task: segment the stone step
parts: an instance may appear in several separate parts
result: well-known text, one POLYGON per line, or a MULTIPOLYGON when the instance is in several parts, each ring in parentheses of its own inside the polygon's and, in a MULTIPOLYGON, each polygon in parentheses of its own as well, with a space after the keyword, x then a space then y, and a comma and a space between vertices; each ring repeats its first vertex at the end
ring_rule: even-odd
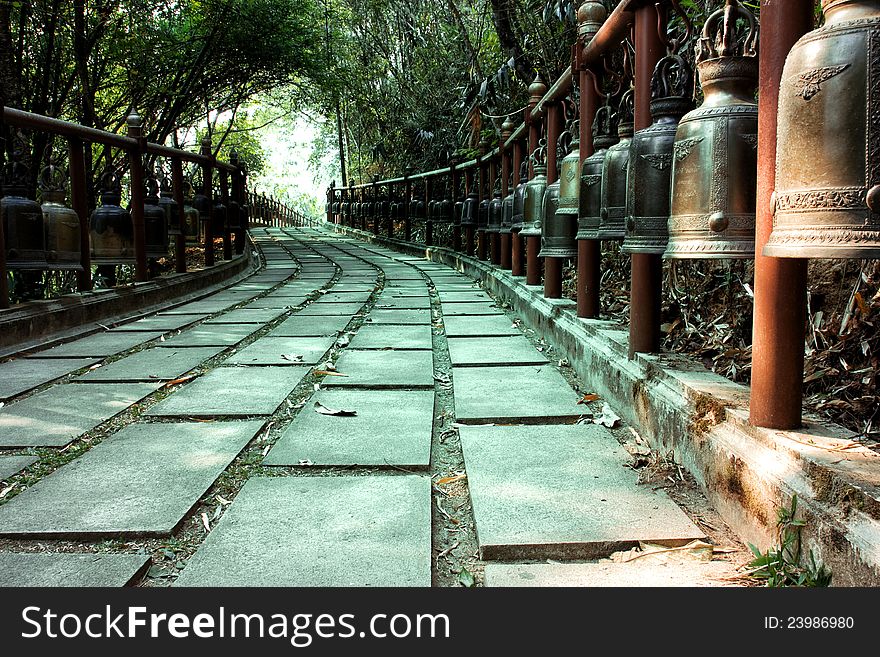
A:
POLYGON ((434 390, 356 390, 334 389, 320 392, 310 399, 263 461, 264 465, 296 466, 305 460, 316 465, 388 465, 425 467, 430 463, 431 440, 433 422, 434 390), (325 415, 317 412, 314 406, 315 401, 332 410, 354 411, 358 414, 353 417, 325 415))
POLYGON ((226 347, 214 347, 194 347, 172 348, 153 347, 133 354, 91 371, 77 378, 78 382, 88 383, 95 382, 127 382, 173 380, 223 351, 226 347))
POLYGON ((513 324, 509 318, 503 315, 481 315, 479 316, 444 316, 443 320, 444 328, 447 337, 468 337, 473 338, 482 337, 521 336, 522 332, 513 324))
POLYGON ((95 553, 78 554, 74 553, 0 553, 0 587, 121 587, 135 585, 150 566, 150 557, 146 555, 95 553))
POLYGON ((71 383, 56 386, 0 409, 0 447, 7 448, 38 447, 64 447, 78 437, 124 411, 159 388, 161 383, 121 383, 117 384, 95 383, 87 385, 71 383))
POLYGON ((478 366, 495 365, 516 366, 539 365, 547 364, 548 360, 544 354, 538 351, 524 336, 509 336, 508 337, 448 338, 448 345, 452 366, 478 366))
POLYGON ((11 456, 0 456, 0 482, 12 477, 39 460, 38 457, 13 455, 11 456))
POLYGON ((738 576, 736 566, 728 561, 658 563, 652 560, 640 560, 624 563, 605 561, 598 563, 568 564, 487 564, 485 568, 485 586, 490 587, 693 587, 714 587, 737 586, 730 580, 738 576))
POLYGON ((160 337, 164 333, 159 331, 149 332, 119 332, 106 331, 90 335, 49 349, 30 354, 28 358, 104 358, 118 354, 160 337))
POLYGON ((665 493, 638 484, 638 474, 626 467, 628 455, 606 428, 594 424, 561 426, 518 426, 460 427, 460 433, 481 555, 487 560, 556 559, 594 559, 647 542, 679 547, 706 536, 665 493))
POLYGON ((209 314, 181 314, 177 315, 155 315, 131 322, 126 323, 111 329, 113 333, 119 332, 138 331, 152 332, 157 331, 165 332, 182 328, 206 318, 209 314))
POLYGON ((423 309, 419 310, 393 309, 374 309, 367 315, 366 322, 377 324, 420 324, 429 325, 432 319, 430 310, 423 309))
POLYGON ((364 349, 431 350, 433 341, 431 327, 427 325, 368 325, 361 327, 352 339, 350 345, 351 349, 364 349))
POLYGON ((205 325, 220 324, 264 324, 272 321, 287 312, 285 308, 270 308, 262 309, 245 307, 227 312, 206 321, 205 325))
POLYGON ((219 346, 227 347, 232 346, 240 342, 260 327, 250 324, 242 325, 217 325, 199 326, 182 332, 164 340, 156 345, 165 348, 219 346))
POLYGON ((378 587, 431 586, 430 479, 413 475, 395 476, 289 477, 258 477, 248 480, 218 524, 188 563, 176 584, 180 586, 327 586, 340 587, 363 586, 378 587))
POLYGON ((335 336, 326 336, 322 337, 261 337, 228 359, 225 363, 241 365, 272 365, 289 366, 306 364, 315 365, 322 361, 325 355, 335 342, 335 336), (301 359, 297 360, 298 355, 301 359))
POLYGON ((297 316, 343 316, 350 317, 361 312, 364 304, 356 303, 324 303, 316 301, 297 312, 297 316))
POLYGON ((0 507, 0 538, 92 539, 114 537, 154 537, 170 535, 216 479, 264 425, 262 420, 239 422, 133 424, 124 428, 79 457, 55 471, 0 507))
POLYGON ((84 358, 76 359, 16 359, 0 364, 0 401, 4 401, 16 396, 32 390, 46 383, 56 380, 73 372, 95 364, 100 361, 93 358, 84 358))
POLYGON ((274 329, 268 333, 266 337, 316 337, 328 335, 335 335, 344 330, 352 318, 346 315, 330 316, 304 316, 298 313, 285 320, 274 329))
POLYGON ((326 376, 322 382, 323 387, 403 388, 434 387, 433 370, 433 353, 429 351, 357 350, 348 349, 343 351, 336 363, 337 372, 345 376, 326 376))

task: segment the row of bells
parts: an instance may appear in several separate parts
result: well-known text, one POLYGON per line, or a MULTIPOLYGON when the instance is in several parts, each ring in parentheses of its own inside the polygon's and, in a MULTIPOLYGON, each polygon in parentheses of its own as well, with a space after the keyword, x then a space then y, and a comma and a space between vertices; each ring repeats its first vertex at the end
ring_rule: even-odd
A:
MULTIPOLYGON (((63 185, 56 184, 41 190, 42 205, 30 198, 22 187, 10 187, 0 203, 5 234, 7 268, 11 270, 81 270, 80 221, 75 211, 65 205, 66 193, 63 185)), ((201 194, 185 199, 183 231, 177 228, 178 206, 168 188, 159 193, 157 184, 148 184, 144 208, 145 243, 147 258, 158 259, 168 255, 169 237, 184 234, 188 243, 197 243, 204 238, 207 212, 211 203, 201 194)), ((112 174, 104 179, 100 205, 90 216, 91 263, 98 265, 117 264, 131 264, 135 262, 134 235, 130 211, 120 207, 121 196, 118 175, 112 174)), ((227 228, 234 231, 247 224, 248 208, 233 201, 228 208, 218 200, 213 204, 212 223, 216 235, 227 228)))

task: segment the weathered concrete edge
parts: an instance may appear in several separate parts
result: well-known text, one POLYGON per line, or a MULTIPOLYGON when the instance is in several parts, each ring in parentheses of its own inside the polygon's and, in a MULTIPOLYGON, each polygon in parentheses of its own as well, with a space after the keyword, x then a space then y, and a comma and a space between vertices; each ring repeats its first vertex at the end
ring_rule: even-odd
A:
POLYGON ((816 418, 806 417, 810 429, 798 432, 765 430, 748 425, 748 387, 736 384, 685 358, 637 354, 631 361, 618 327, 607 321, 578 319, 571 302, 544 299, 539 288, 523 285, 525 281, 489 264, 442 247, 431 247, 374 236, 359 230, 325 226, 379 245, 448 265, 482 282, 485 288, 509 303, 526 324, 546 337, 568 360, 584 382, 610 402, 618 413, 656 449, 670 454, 693 475, 729 526, 744 540, 764 549, 775 543, 776 513, 795 493, 807 524, 804 533, 805 545, 834 572, 834 585, 880 586, 880 490, 876 455, 862 448, 839 450, 851 432, 816 418), (808 445, 810 439, 825 447, 808 445))
POLYGON ((244 254, 205 269, 172 275, 122 288, 107 289, 66 295, 57 299, 29 302, 0 312, 0 358, 39 345, 49 344, 56 339, 66 339, 95 329, 97 324, 108 324, 132 317, 196 300, 247 277, 253 272, 256 262, 253 249, 249 245, 244 254))

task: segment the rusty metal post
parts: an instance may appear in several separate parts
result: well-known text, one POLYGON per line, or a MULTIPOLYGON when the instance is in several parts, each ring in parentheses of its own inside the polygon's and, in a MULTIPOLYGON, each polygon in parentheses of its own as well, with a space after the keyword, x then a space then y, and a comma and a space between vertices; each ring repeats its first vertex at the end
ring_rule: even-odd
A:
POLYGON ((433 246, 433 223, 432 218, 430 215, 429 207, 433 194, 433 179, 429 177, 425 179, 424 195, 425 211, 425 246, 433 246))
MULTIPOLYGON (((503 183, 506 188, 506 194, 508 195, 514 191, 519 181, 519 175, 522 159, 521 143, 517 139, 510 148, 505 151, 508 175, 504 177, 503 183), (512 170, 513 178, 513 187, 511 188, 509 182, 509 176, 512 170)), ((501 246, 500 265, 502 269, 512 271, 512 247, 514 235, 509 230, 501 234, 501 246)))
MULTIPOLYGON (((547 89, 546 85, 537 78, 530 88, 529 106, 526 110, 526 118, 529 128, 529 153, 534 153, 540 138, 542 121, 536 121, 532 116, 532 112, 539 102, 547 89)), ((541 285, 541 263, 537 256, 541 248, 541 237, 526 237, 525 241, 526 245, 526 285, 541 285)), ((529 165, 529 179, 535 178, 535 164, 533 160, 529 165)))
MULTIPOLYGON (((203 186, 203 194, 207 199, 206 204, 208 211, 208 215, 205 219, 204 250, 205 266, 213 266, 215 262, 213 227, 213 190, 212 186, 213 176, 213 168, 211 164, 202 164, 203 186)), ((207 158, 212 158, 212 144, 211 137, 206 137, 202 139, 200 153, 207 158)), ((265 203, 265 195, 263 200, 265 203)))
MULTIPOLYGON (((0 309, 4 309, 9 308, 8 279, 8 274, 6 266, 6 252, 4 227, 2 219, 0 219, 0 309)), ((0 134, 0 165, 4 164, 5 158, 5 140, 0 134)), ((3 124, 3 119, 4 105, 0 103, 0 128, 3 124)), ((3 194, 3 177, 0 175, 0 198, 3 194)), ((0 97, 5 98, 5 90, 0 90, 0 97)))
MULTIPOLYGON (((599 240, 578 240, 577 277, 577 316, 583 318, 598 318, 600 311, 600 279, 601 249, 599 240)), ((592 126, 599 103, 599 98, 596 88, 595 72, 585 68, 580 71, 580 141, 581 163, 595 152, 592 137, 592 126)))
POLYGON ((391 204, 395 203, 394 198, 395 197, 394 190, 394 185, 389 185, 389 209, 388 216, 387 237, 390 239, 394 237, 394 213, 391 209, 391 204))
POLYGON ((178 274, 187 272, 186 253, 186 247, 184 231, 185 219, 183 181, 183 172, 182 161, 177 158, 171 158, 172 181, 173 197, 177 207, 177 233, 175 236, 175 270, 178 274))
MULTIPOLYGON (((563 117, 561 103, 552 103, 547 108, 546 118, 547 124, 547 173, 548 187, 558 179, 557 160, 557 142, 562 130, 563 117)), ((555 299, 562 298, 562 258, 549 257, 544 259, 545 270, 544 275, 544 297, 555 299)))
POLYGON ((406 197, 404 223, 404 241, 411 241, 412 216, 410 210, 411 202, 414 198, 413 187, 413 182, 407 177, 406 184, 406 197))
MULTIPOLYGON (((637 352, 653 353, 660 350, 661 343, 660 318, 662 295, 662 256, 658 254, 632 254, 629 348, 630 357, 637 352)), ((666 53, 659 30, 665 30, 666 21, 663 5, 654 6, 646 5, 635 10, 635 44, 634 131, 651 126, 652 120, 650 109, 651 93, 651 78, 657 62, 666 53), (658 21, 658 10, 663 12, 658 21)))
POLYGON ((146 253, 145 238, 144 205, 145 201, 143 151, 146 145, 143 135, 141 118, 135 114, 130 114, 127 119, 127 136, 138 141, 139 147, 128 153, 130 166, 130 194, 135 256, 135 281, 140 282, 149 281, 149 272, 146 253))
POLYGON ((90 249, 90 233, 84 146, 82 140, 78 138, 69 138, 68 142, 70 181, 70 194, 71 206, 79 218, 80 234, 80 260, 83 270, 77 273, 77 285, 79 293, 92 290, 91 258, 90 249))
POLYGON ((780 3, 761 0, 762 41, 759 57, 759 79, 758 172, 752 361, 750 420, 753 425, 775 429, 788 430, 800 427, 802 420, 804 353, 804 333, 806 317, 807 261, 802 259, 764 257, 762 251, 772 229, 772 212, 770 200, 775 184, 777 109, 779 86, 786 56, 797 39, 812 28, 813 3, 780 3))
MULTIPOLYGON (((474 255, 475 245, 475 229, 473 224, 465 225, 465 246, 464 253, 469 256, 474 255)), ((465 173, 465 178, 466 196, 468 195, 473 187, 474 181, 474 173, 473 169, 467 169, 465 173)))
MULTIPOLYGON (((512 231, 510 235, 510 271, 513 276, 520 276, 524 275, 524 268, 522 243, 522 239, 517 232, 512 231)), ((514 166, 515 186, 519 184, 520 174, 522 163, 527 155, 523 150, 523 144, 521 140, 517 140, 514 146, 514 166)))
MULTIPOLYGON (((481 161, 479 165, 478 180, 478 212, 482 205, 484 200, 488 200, 491 202, 490 196, 486 191, 488 183, 488 164, 481 161)), ((488 250, 486 242, 486 233, 485 226, 481 227, 478 222, 477 227, 477 258, 482 261, 487 259, 487 254, 488 250)), ((483 148, 481 150, 481 157, 484 153, 483 148)))
POLYGON ((226 208, 226 222, 223 228, 223 259, 228 261, 232 259, 232 245, 231 234, 229 227, 230 200, 228 174, 227 170, 220 170, 219 173, 220 184, 221 202, 226 208))
MULTIPOLYGON (((495 188, 498 183, 498 161, 494 156, 489 160, 488 171, 489 171, 487 195, 490 204, 489 208, 490 210, 489 215, 491 219, 491 205, 494 200, 494 192, 495 188)), ((494 231, 487 234, 488 240, 488 258, 493 265, 500 266, 500 245, 499 241, 500 233, 494 231)))
MULTIPOLYGON (((461 183, 461 175, 459 170, 454 165, 451 169, 451 199, 453 206, 453 214, 455 209, 456 198, 458 194, 461 183)), ((452 249, 457 252, 460 252, 462 247, 461 234, 460 215, 457 219, 454 215, 451 231, 452 235, 452 249)))

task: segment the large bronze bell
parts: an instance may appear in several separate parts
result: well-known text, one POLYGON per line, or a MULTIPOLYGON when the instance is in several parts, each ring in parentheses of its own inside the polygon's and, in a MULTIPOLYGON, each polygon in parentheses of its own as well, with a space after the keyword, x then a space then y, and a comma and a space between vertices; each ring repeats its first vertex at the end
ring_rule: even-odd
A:
POLYGON ((605 157, 607 149, 618 142, 615 118, 610 107, 606 105, 599 108, 596 113, 592 128, 594 153, 585 159, 581 168, 579 202, 577 240, 594 240, 598 239, 598 231, 601 218, 602 199, 601 194, 601 183, 605 157))
POLYGON ((178 217, 178 206, 173 197, 173 188, 170 181, 167 177, 163 177, 161 183, 161 187, 159 199, 159 205, 165 213, 166 217, 166 223, 168 227, 168 235, 173 236, 182 234, 179 226, 178 217))
POLYGON ((543 217, 544 197, 547 188, 546 163, 544 153, 547 146, 540 146, 532 157, 535 176, 525 184, 524 197, 523 227, 520 232, 522 238, 535 237, 540 237, 543 217))
POLYGON ((455 201, 453 209, 453 221, 455 225, 461 225, 462 216, 466 198, 461 197, 455 201))
POLYGON ((753 16, 736 0, 728 0, 724 8, 713 13, 707 20, 697 48, 697 67, 704 96, 703 104, 683 117, 676 132, 671 178, 671 213, 668 224, 669 242, 664 255, 668 258, 754 258, 757 157, 758 112, 755 100, 758 72, 758 60, 756 54, 757 24, 753 16), (739 17, 743 19, 749 30, 743 39, 736 32, 739 17))
POLYGON ((190 182, 186 181, 184 188, 185 195, 184 198, 184 224, 183 231, 187 243, 194 244, 198 242, 199 236, 199 212, 193 205, 194 190, 190 182))
POLYGON ((24 162, 27 144, 19 137, 15 143, 13 156, 5 184, 5 195, 0 202, 5 239, 6 263, 8 269, 23 270, 45 270, 51 268, 46 260, 44 219, 41 207, 28 193, 29 168, 24 162))
POLYGON ((523 161, 520 168, 520 177, 513 194, 513 204, 511 222, 511 233, 519 232, 523 227, 524 217, 524 209, 525 189, 528 182, 528 161, 523 161))
POLYGON ((632 139, 634 123, 633 106, 634 94, 630 88, 621 97, 618 112, 618 142, 608 148, 604 158, 601 183, 601 198, 600 221, 598 231, 598 240, 622 240, 625 236, 626 191, 630 154, 630 146, 632 139))
POLYGON ((144 214, 145 246, 147 258, 156 259, 167 257, 168 253, 168 229, 166 213, 159 204, 159 182, 151 176, 146 182, 147 192, 145 196, 144 214))
POLYGON ((109 170, 103 174, 100 183, 100 191, 101 205, 92 213, 90 220, 91 262, 97 265, 135 264, 133 226, 130 214, 119 205, 121 198, 120 174, 116 171, 109 170))
POLYGON ((773 230, 763 251, 763 255, 781 257, 880 258, 880 3, 873 1, 845 0, 823 0, 822 7, 825 18, 824 26, 802 37, 788 54, 780 86, 773 230))
POLYGON ((511 232, 513 222, 514 202, 515 193, 513 186, 509 186, 509 194, 502 200, 502 215, 500 232, 507 234, 511 232))
POLYGON ((439 203, 437 211, 437 218, 436 220, 442 223, 451 223, 453 219, 453 204, 450 198, 444 198, 439 203))
POLYGON ((80 221, 76 212, 65 205, 67 195, 66 172, 51 162, 42 172, 40 180, 43 219, 45 230, 46 260, 53 269, 82 271, 81 256, 80 221))
POLYGON ((485 231, 488 227, 489 221, 489 210, 490 202, 488 198, 483 198, 480 202, 478 208, 477 229, 485 231))
POLYGON ((497 233, 501 231, 502 225, 502 216, 503 204, 500 187, 496 186, 493 192, 493 197, 489 204, 489 212, 488 223, 486 229, 486 233, 497 233))
POLYGON ((670 211, 670 180, 676 131, 680 118, 693 107, 690 98, 692 79, 689 64, 679 55, 668 55, 657 62, 652 79, 652 98, 650 106, 653 121, 651 126, 635 132, 631 144, 626 199, 626 234, 621 250, 626 253, 664 254, 668 240, 668 222, 670 211))
POLYGON ((475 227, 477 224, 477 216, 479 212, 479 199, 476 191, 472 189, 465 200, 462 212, 461 225, 464 227, 475 227))
POLYGON ((565 144, 569 144, 567 153, 562 159, 559 168, 558 180, 549 187, 545 196, 544 219, 540 257, 572 258, 577 256, 576 237, 578 230, 580 152, 578 135, 579 129, 575 121, 569 131, 563 132, 558 143, 565 150, 565 144))

